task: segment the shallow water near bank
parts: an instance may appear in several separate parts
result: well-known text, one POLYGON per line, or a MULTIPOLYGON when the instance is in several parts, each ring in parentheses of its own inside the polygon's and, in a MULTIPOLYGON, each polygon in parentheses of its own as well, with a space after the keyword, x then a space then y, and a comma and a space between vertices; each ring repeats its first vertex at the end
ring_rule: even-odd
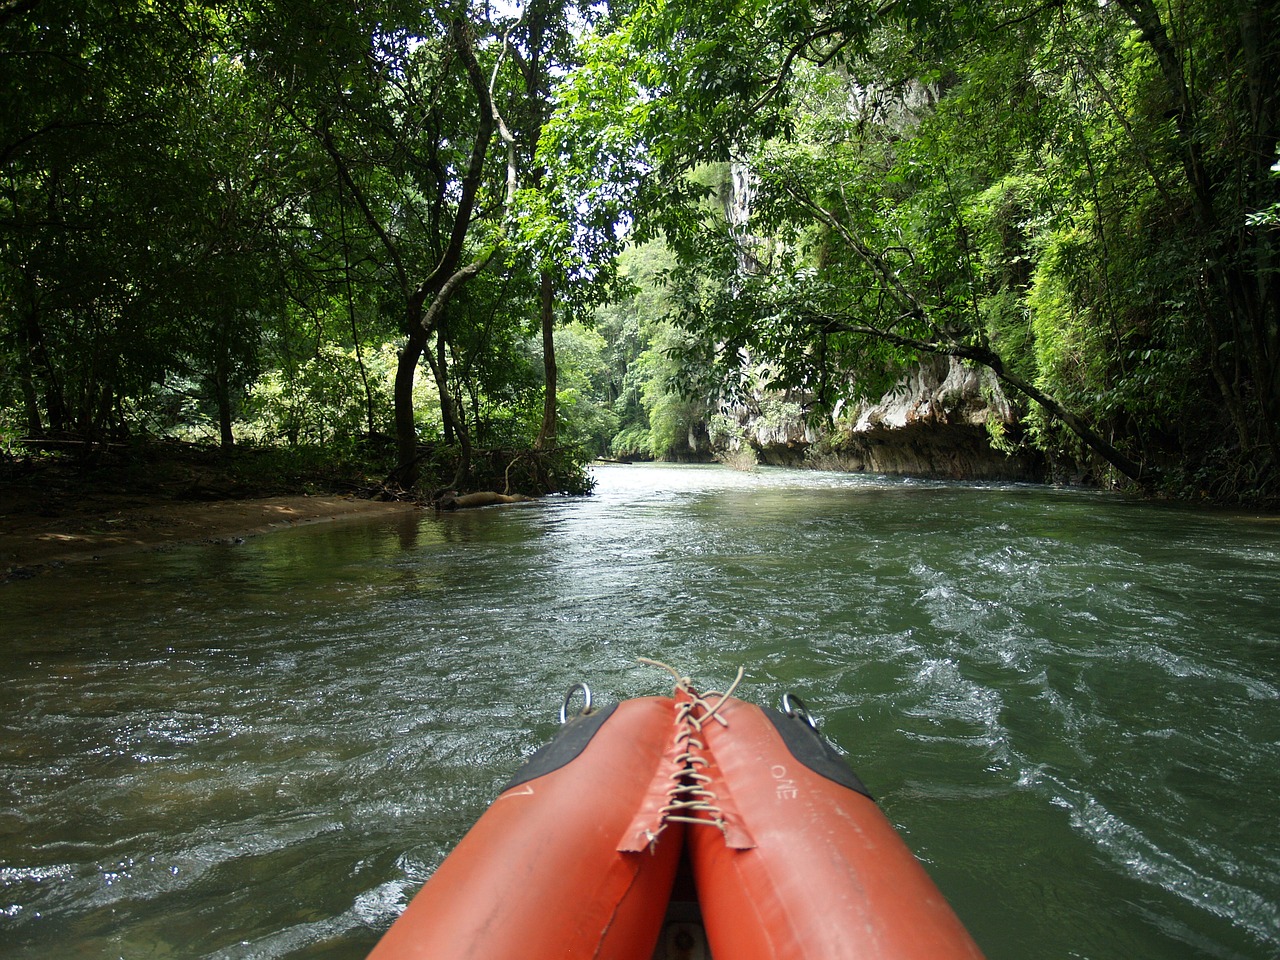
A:
POLYGON ((360 958, 525 757, 554 733, 559 702, 570 682, 586 679, 602 700, 667 692, 670 678, 633 658, 664 659, 707 687, 723 687, 745 666, 744 697, 771 704, 788 689, 805 698, 991 958, 1270 958, 1280 953, 1280 715, 1280 524, 1268 519, 1134 502, 1084 491, 927 483, 838 474, 653 466, 605 466, 595 495, 483 510, 288 530, 243 542, 128 556, 0 586, 0 953, 13 958, 360 958))

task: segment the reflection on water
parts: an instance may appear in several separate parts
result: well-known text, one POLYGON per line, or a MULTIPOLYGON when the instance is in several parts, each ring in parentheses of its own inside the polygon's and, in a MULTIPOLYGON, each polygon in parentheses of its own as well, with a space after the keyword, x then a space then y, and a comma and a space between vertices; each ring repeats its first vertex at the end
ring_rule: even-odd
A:
POLYGON ((1280 953, 1280 800, 1280 633, 1276 613, 1280 526, 1237 515, 1195 513, 1075 491, 924 483, 832 474, 634 466, 600 468, 597 495, 464 513, 296 528, 245 542, 124 557, 0 587, 0 944, 6 957, 362 957, 522 759, 553 733, 558 699, 571 681, 586 678, 604 699, 663 692, 669 680, 632 662, 638 654, 670 661, 707 686, 722 686, 745 665, 745 695, 767 703, 789 688, 804 695, 992 958, 1264 958, 1280 953))

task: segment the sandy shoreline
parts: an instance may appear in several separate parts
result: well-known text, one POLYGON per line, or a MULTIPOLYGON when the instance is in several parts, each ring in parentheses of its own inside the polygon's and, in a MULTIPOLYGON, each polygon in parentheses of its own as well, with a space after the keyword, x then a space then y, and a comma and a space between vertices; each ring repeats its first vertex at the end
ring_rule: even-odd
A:
POLYGON ((420 509, 412 503, 379 501, 339 496, 289 496, 258 499, 203 502, 164 502, 141 506, 132 505, 93 513, 45 516, 33 511, 0 515, 0 580, 32 576, 42 567, 94 560, 122 551, 156 549, 174 545, 246 537, 299 525, 349 518, 385 516, 420 509))

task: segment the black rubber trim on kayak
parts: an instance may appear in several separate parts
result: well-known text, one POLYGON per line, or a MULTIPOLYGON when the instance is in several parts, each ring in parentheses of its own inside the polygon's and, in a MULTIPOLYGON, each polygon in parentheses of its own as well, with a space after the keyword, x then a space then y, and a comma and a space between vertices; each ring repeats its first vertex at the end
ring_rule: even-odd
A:
POLYGON ((591 713, 571 719, 551 741, 538 749, 516 772, 511 780, 502 788, 503 792, 566 766, 582 752, 601 727, 617 708, 616 703, 591 713))
POLYGON ((805 720, 798 716, 785 714, 777 710, 764 706, 760 707, 778 731, 789 751, 797 760, 816 773, 832 781, 873 799, 871 793, 841 755, 805 720))

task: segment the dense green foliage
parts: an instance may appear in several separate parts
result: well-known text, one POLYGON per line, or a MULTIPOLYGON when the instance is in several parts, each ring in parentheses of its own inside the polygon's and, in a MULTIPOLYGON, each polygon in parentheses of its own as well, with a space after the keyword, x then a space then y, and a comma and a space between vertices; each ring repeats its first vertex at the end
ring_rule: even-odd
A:
MULTIPOLYGON (((597 81, 576 92, 575 123, 598 117, 596 139, 644 143, 646 166, 632 165, 634 196, 682 257, 682 321, 698 351, 689 368, 700 375, 714 365, 719 392, 744 388, 763 358, 776 386, 826 409, 845 397, 873 394, 925 352, 949 354, 993 369, 1006 388, 1028 398, 1033 441, 1062 465, 1082 464, 1097 477, 1229 497, 1277 494, 1280 457, 1280 342, 1274 210, 1280 184, 1274 174, 1280 90, 1280 30, 1275 5, 1254 0, 1168 5, 1149 0, 1045 5, 1009 0, 980 5, 741 0, 719 5, 644 3, 598 49, 597 81), (732 161, 751 173, 749 220, 710 215, 693 171, 732 161), (620 96, 614 75, 639 78, 620 96), (580 104, 607 103, 589 116, 580 104)), ((574 129, 571 142, 590 143, 593 135, 574 129)))
POLYGON ((6 5, 0 13, 0 78, 6 92, 0 126, 3 190, 0 194, 0 400, 5 443, 95 443, 141 432, 276 442, 345 443, 361 435, 395 435, 401 481, 416 481, 423 453, 444 445, 456 452, 456 469, 440 479, 463 485, 487 448, 543 446, 547 463, 571 466, 582 457, 557 439, 556 391, 542 389, 555 363, 529 351, 528 340, 570 313, 539 310, 539 288, 555 282, 564 253, 525 228, 516 203, 520 189, 535 194, 542 175, 532 162, 552 74, 569 66, 573 4, 548 0, 517 17, 490 18, 488 5, 227 3, 88 3, 41 0, 6 5))
POLYGON ((1022 402, 1030 440, 1066 472, 1227 499, 1280 494, 1280 284, 1276 274, 1280 29, 1274 5, 1257 0, 969 5, 772 0, 687 5, 651 0, 600 7, 548 0, 511 8, 459 1, 342 3, 18 0, 0 14, 0 427, 5 443, 95 442, 143 433, 266 443, 351 445, 358 437, 392 437, 397 480, 409 486, 450 450, 440 484, 466 485, 474 467, 526 449, 569 469, 586 453, 677 458, 700 451, 721 402, 769 386, 817 413, 881 391, 921 356, 941 352, 991 369, 1022 402))

